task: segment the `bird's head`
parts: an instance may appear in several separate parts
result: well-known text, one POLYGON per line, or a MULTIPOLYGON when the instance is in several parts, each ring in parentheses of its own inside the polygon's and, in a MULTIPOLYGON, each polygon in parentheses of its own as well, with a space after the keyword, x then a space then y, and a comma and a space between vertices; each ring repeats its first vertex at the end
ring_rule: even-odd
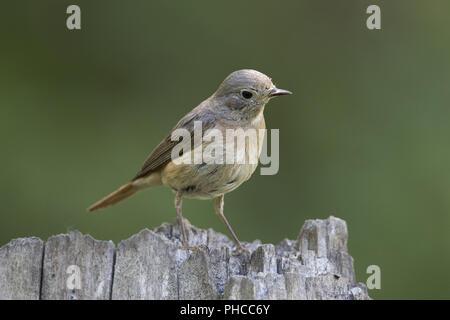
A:
POLYGON ((255 70, 247 69, 232 72, 221 84, 213 96, 216 99, 222 101, 221 105, 227 107, 234 115, 239 115, 243 118, 250 118, 260 113, 267 102, 273 97, 293 94, 290 91, 277 88, 272 82, 270 78, 264 74, 255 70))

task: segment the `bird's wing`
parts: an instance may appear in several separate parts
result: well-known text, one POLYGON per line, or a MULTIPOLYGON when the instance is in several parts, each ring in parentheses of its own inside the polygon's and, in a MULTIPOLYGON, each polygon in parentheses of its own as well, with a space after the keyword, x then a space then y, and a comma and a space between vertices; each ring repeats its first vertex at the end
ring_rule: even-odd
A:
MULTIPOLYGON (((171 133, 162 140, 159 144, 150 154, 145 161, 141 169, 132 180, 133 181, 146 176, 151 173, 159 169, 171 161, 172 149, 179 143, 186 143, 186 141, 171 141, 171 135, 174 130, 183 128, 189 131, 191 135, 191 150, 193 150, 193 145, 194 141, 193 137, 194 131, 194 121, 202 121, 202 133, 211 128, 214 127, 216 119, 214 115, 207 113, 190 112, 178 122, 178 124, 172 129, 171 133)), ((180 154, 176 156, 182 156, 182 152, 180 154)))

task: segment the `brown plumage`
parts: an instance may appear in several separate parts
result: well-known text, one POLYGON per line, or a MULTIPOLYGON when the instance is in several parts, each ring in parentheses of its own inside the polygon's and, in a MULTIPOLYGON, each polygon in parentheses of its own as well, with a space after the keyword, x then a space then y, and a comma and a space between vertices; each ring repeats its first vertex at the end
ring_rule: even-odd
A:
MULTIPOLYGON (((263 136, 258 136, 257 140, 247 139, 243 150, 236 150, 244 153, 253 162, 245 163, 184 163, 178 164, 176 160, 191 158, 196 147, 203 150, 209 146, 215 146, 218 141, 206 140, 205 135, 211 129, 215 129, 225 137, 227 129, 265 129, 265 123, 263 113, 265 104, 273 97, 281 95, 291 94, 291 92, 276 88, 267 76, 255 70, 239 70, 231 74, 224 80, 215 93, 181 119, 168 135, 161 142, 146 159, 141 169, 131 181, 87 209, 90 211, 105 208, 115 204, 146 188, 163 185, 168 186, 176 192, 176 199, 175 203, 183 238, 183 245, 187 248, 188 244, 182 220, 181 206, 183 197, 202 199, 217 198, 216 205, 216 211, 226 225, 239 248, 243 249, 240 243, 223 214, 223 195, 233 190, 250 178, 257 166, 257 161, 261 152, 263 136), (202 135, 201 145, 195 145, 192 138, 189 142, 192 151, 178 154, 173 157, 172 152, 179 142, 171 139, 172 132, 177 129, 185 129, 193 138, 195 121, 202 124, 202 135)), ((224 143, 220 147, 224 154, 228 154, 235 145, 224 143)))
POLYGON ((134 186, 132 182, 129 182, 110 194, 88 208, 89 213, 90 212, 99 209, 106 208, 115 204, 125 199, 138 192, 140 190, 134 186))

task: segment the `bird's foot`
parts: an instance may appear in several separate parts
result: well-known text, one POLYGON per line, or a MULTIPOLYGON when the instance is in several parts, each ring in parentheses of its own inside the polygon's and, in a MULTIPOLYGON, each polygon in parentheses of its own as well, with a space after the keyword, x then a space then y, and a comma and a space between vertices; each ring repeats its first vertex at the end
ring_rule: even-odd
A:
POLYGON ((186 250, 186 251, 188 250, 193 252, 200 249, 205 249, 206 247, 205 245, 201 245, 193 247, 188 246, 184 245, 178 248, 181 250, 186 250))
POLYGON ((235 252, 237 254, 249 254, 250 252, 245 248, 241 245, 240 244, 236 247, 235 252))

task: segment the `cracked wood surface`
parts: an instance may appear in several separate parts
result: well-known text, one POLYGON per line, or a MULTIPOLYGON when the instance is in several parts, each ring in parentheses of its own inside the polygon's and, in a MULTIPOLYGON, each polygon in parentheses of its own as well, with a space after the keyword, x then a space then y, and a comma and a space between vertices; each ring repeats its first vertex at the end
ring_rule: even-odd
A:
POLYGON ((45 242, 35 237, 15 239, 0 248, 0 299, 116 299, 326 299, 369 299, 365 285, 355 282, 353 259, 347 251, 347 227, 345 221, 334 217, 323 220, 307 220, 301 230, 297 240, 284 240, 278 244, 261 244, 259 240, 243 244, 249 253, 235 253, 231 239, 210 229, 205 230, 194 227, 185 219, 190 244, 199 248, 194 251, 182 250, 178 225, 165 223, 153 231, 145 229, 116 245, 111 241, 100 241, 76 231, 51 237, 45 242))

